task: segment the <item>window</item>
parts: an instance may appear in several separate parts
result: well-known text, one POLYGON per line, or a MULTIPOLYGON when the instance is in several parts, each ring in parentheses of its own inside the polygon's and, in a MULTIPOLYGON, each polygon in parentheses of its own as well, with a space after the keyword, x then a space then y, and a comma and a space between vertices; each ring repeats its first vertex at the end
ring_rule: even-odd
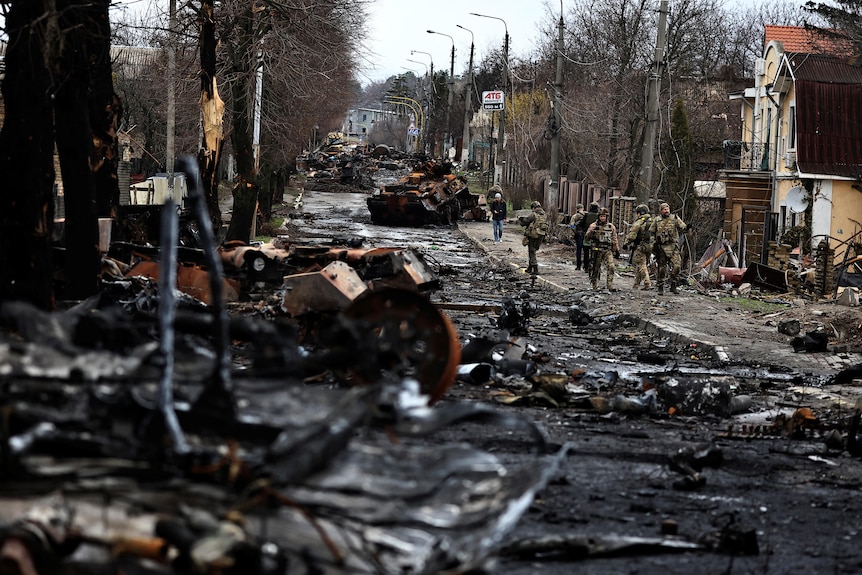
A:
POLYGON ((796 147, 796 113, 795 106, 791 105, 789 108, 788 127, 788 140, 789 142, 788 149, 793 151, 796 147))

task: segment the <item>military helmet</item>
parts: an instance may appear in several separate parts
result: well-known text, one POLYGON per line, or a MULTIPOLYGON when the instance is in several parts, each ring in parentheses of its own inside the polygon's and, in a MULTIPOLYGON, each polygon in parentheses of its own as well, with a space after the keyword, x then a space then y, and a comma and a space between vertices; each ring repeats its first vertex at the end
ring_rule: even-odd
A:
POLYGON ((636 207, 636 213, 640 215, 647 214, 649 210, 646 204, 641 204, 636 207))
POLYGON ((541 207, 541 203, 539 202, 534 200, 530 205, 531 209, 538 208, 536 207, 541 207))
POLYGON ((598 213, 600 216, 603 215, 609 215, 609 210, 605 207, 601 207, 603 208, 600 208, 598 213))

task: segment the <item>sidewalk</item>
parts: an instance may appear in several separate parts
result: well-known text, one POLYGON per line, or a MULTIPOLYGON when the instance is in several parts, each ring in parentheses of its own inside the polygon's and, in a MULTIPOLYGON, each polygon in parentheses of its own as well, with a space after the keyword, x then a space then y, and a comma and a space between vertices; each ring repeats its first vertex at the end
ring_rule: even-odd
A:
MULTIPOLYGON (((619 292, 609 293, 604 289, 593 291, 586 273, 575 268, 575 247, 557 243, 545 243, 538 252, 539 273, 535 283, 537 288, 558 294, 558 303, 563 304, 579 299, 582 306, 607 309, 608 314, 620 314, 648 333, 677 342, 695 345, 708 350, 716 361, 823 376, 830 375, 842 369, 862 363, 862 353, 796 353, 790 342, 791 338, 778 332, 773 319, 734 304, 697 292, 692 288, 681 286, 679 295, 668 293, 659 297, 655 289, 647 292, 632 288, 634 274, 629 268, 627 255, 618 261, 614 286, 619 292)), ((527 248, 522 245, 522 229, 513 217, 505 225, 501 243, 494 244, 491 222, 459 222, 459 229, 492 258, 509 266, 523 274, 527 264, 527 248)), ((601 289, 607 284, 603 276, 599 283, 601 289)))

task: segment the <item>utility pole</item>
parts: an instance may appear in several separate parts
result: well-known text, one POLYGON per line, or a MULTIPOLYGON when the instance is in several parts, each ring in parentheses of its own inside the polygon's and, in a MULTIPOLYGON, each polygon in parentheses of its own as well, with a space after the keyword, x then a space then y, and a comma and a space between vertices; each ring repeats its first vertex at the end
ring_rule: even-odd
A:
POLYGON ((507 23, 504 19, 499 17, 476 13, 469 13, 475 16, 489 18, 501 21, 504 25, 505 36, 504 37, 504 51, 503 56, 504 60, 502 70, 502 90, 504 94, 504 109, 497 112, 492 112, 492 114, 499 114, 498 125, 497 158, 496 156, 494 179, 494 183, 502 186, 503 165, 505 161, 503 157, 505 120, 505 95, 508 85, 509 59, 509 39, 507 23))
POLYGON ((450 158, 448 153, 450 149, 454 148, 455 138, 451 128, 451 113, 453 104, 454 86, 455 41, 451 35, 434 31, 429 29, 427 33, 445 36, 450 39, 451 43, 450 71, 448 81, 448 101, 445 119, 446 125, 446 134, 443 143, 442 155, 444 159, 450 158))
POLYGON ((469 161, 470 139, 470 124, 472 117, 473 68, 474 46, 474 37, 472 31, 460 25, 455 26, 471 33, 471 42, 466 90, 465 107, 462 140, 461 162, 465 169, 469 161))
POLYGON ((656 200, 656 193, 652 186, 652 177, 655 149, 655 141, 657 136, 659 109, 659 95, 661 87, 661 79, 665 66, 668 4, 667 0, 661 0, 656 45, 653 63, 647 86, 647 112, 644 141, 642 149, 641 160, 640 178, 636 183, 636 195, 640 203, 647 203, 650 199, 656 200))
MULTIPOLYGON (((497 154, 497 164, 495 167, 495 183, 501 185, 503 180, 503 165, 506 161, 503 159, 505 118, 505 108, 499 112, 498 131, 497 154)), ((509 35, 506 27, 505 31, 504 46, 504 62, 502 78, 503 82, 504 101, 509 97, 505 95, 507 91, 508 83, 509 51, 509 35)))
POLYGON ((564 21, 561 7, 561 12, 558 25, 556 72, 555 82, 553 88, 552 113, 552 121, 550 179, 551 177, 547 201, 547 207, 551 215, 550 220, 554 226, 557 221, 557 213, 559 198, 559 187, 561 178, 560 159, 561 116, 560 112, 562 84, 564 37, 564 21))
POLYGON ((177 38, 176 29, 177 25, 176 10, 176 0, 170 0, 169 5, 169 37, 167 51, 168 82, 167 103, 166 168, 167 173, 173 174, 174 170, 175 156, 175 115, 176 117, 175 98, 176 57, 175 55, 177 38))

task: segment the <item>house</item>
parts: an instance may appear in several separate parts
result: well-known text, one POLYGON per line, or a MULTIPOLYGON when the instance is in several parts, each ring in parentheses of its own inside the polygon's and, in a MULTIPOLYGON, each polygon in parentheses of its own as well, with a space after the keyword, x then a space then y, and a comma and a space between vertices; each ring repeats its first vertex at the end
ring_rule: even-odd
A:
POLYGON ((387 118, 397 116, 394 112, 385 110, 366 108, 356 108, 348 111, 341 129, 349 143, 370 143, 372 136, 375 124, 380 122, 387 118))
POLYGON ((724 228, 728 238, 737 243, 745 262, 766 262, 767 242, 793 238, 792 230, 807 227, 811 233, 810 243, 801 246, 803 252, 811 252, 825 240, 834 251, 832 264, 840 263, 852 242, 862 243, 862 67, 852 62, 850 49, 846 44, 804 28, 788 26, 766 26, 764 56, 757 61, 753 86, 730 97, 742 99, 742 140, 725 142, 726 168, 720 173, 727 190, 724 228))

